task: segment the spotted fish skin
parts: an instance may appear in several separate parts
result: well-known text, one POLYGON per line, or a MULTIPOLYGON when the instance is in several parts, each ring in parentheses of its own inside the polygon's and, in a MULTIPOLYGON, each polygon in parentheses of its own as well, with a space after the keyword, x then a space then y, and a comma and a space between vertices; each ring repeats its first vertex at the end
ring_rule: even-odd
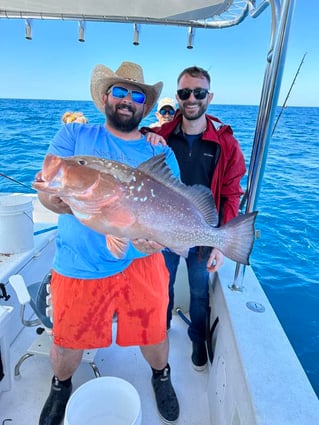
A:
POLYGON ((195 246, 203 246, 216 247, 232 260, 243 264, 249 264, 249 257, 253 246, 255 233, 254 226, 257 212, 240 215, 225 225, 217 228, 218 215, 211 192, 208 188, 200 185, 186 186, 173 176, 165 161, 165 154, 156 155, 135 168, 119 162, 92 156, 76 156, 64 158, 49 154, 44 161, 41 181, 34 182, 33 186, 36 190, 56 194, 67 204, 80 222, 98 232, 106 235, 108 246, 114 256, 120 259, 125 254, 129 240, 140 239, 152 240, 185 257, 189 248, 195 246))

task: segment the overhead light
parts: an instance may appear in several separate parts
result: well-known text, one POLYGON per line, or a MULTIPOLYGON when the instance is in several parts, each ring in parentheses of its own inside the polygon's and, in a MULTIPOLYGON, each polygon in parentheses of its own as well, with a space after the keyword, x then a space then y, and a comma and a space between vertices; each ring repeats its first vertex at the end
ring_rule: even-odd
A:
POLYGON ((81 20, 78 23, 78 41, 81 42, 85 42, 85 21, 81 20))
POLYGON ((28 40, 32 40, 32 32, 31 23, 31 19, 26 19, 25 22, 25 38, 28 40))
POLYGON ((192 49, 193 47, 194 38, 195 34, 195 28, 191 27, 189 27, 188 34, 188 38, 187 47, 188 49, 192 49))
POLYGON ((140 26, 139 24, 135 24, 134 22, 133 27, 133 45, 139 45, 139 40, 140 26))

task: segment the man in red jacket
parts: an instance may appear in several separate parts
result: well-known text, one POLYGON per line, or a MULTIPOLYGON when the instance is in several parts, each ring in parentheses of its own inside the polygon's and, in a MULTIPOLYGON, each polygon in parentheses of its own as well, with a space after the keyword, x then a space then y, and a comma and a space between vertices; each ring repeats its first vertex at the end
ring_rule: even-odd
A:
MULTIPOLYGON (((219 224, 224 224, 238 215, 240 198, 243 193, 240 182, 246 170, 244 158, 238 142, 234 137, 231 128, 227 125, 223 125, 219 119, 206 114, 208 106, 214 97, 210 90, 210 77, 207 71, 201 68, 194 66, 183 70, 177 80, 178 89, 176 97, 179 107, 174 120, 159 127, 152 128, 152 130, 166 139, 168 145, 173 149, 179 164, 182 180, 186 185, 203 184, 211 189, 220 218, 219 224)), ((190 290, 190 307, 189 311, 191 322, 188 332, 193 345, 192 362, 195 369, 200 371, 205 369, 207 364, 206 339, 206 324, 209 307, 209 295, 208 286, 209 272, 217 271, 223 263, 223 255, 216 247, 212 250, 205 247, 194 247, 189 250, 186 260, 190 290)), ((174 304, 174 283, 180 258, 177 254, 165 250, 164 255, 167 267, 170 273, 169 296, 169 303, 167 317, 167 326, 169 330, 174 304)))

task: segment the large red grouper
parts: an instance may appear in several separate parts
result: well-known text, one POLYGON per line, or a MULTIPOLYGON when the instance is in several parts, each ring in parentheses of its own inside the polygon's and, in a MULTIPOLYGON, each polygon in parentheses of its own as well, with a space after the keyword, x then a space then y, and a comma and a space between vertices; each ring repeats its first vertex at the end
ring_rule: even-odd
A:
POLYGON ((76 156, 63 158, 50 154, 45 157, 40 181, 33 182, 33 186, 36 190, 54 194, 62 199, 71 209, 75 217, 83 224, 98 232, 106 235, 107 247, 116 258, 124 257, 129 240, 144 239, 156 242, 182 256, 186 256, 189 248, 195 246, 217 247, 226 257, 243 264, 249 264, 249 257, 253 246, 255 233, 254 226, 257 212, 240 215, 224 225, 217 227, 218 215, 211 192, 208 188, 200 185, 187 186, 174 177, 165 161, 165 154, 156 155, 136 168, 115 161, 91 156, 76 156))

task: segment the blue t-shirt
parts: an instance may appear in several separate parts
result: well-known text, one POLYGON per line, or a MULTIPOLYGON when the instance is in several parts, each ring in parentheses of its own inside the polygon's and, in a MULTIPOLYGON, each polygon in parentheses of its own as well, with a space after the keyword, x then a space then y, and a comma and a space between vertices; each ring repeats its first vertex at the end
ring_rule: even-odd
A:
MULTIPOLYGON (((107 248, 105 236, 80 223, 72 214, 60 214, 58 222, 58 232, 56 242, 56 251, 53 264, 53 268, 59 273, 69 277, 81 278, 85 279, 106 277, 119 273, 129 266, 132 261, 146 255, 136 250, 131 243, 124 259, 116 259, 107 248)), ((165 152, 167 163, 175 176, 179 177, 179 167, 173 152, 169 147, 160 145, 153 146, 144 136, 137 140, 126 141, 113 135, 103 125, 85 125, 74 123, 63 126, 50 145, 48 153, 64 157, 79 155, 90 155, 105 158, 124 163, 133 167, 137 166, 151 157, 165 152)))

